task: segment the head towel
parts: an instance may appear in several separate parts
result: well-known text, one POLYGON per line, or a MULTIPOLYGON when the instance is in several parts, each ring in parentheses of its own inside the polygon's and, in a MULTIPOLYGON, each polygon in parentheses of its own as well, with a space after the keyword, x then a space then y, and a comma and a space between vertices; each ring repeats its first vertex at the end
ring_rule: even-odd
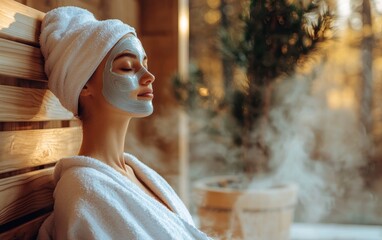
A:
POLYGON ((71 7, 60 7, 47 12, 42 22, 40 39, 41 51, 45 59, 45 71, 48 77, 48 87, 58 98, 63 106, 75 115, 78 115, 78 101, 81 90, 111 48, 117 43, 120 38, 129 33, 136 35, 134 28, 115 19, 100 21, 96 19, 93 14, 83 8, 71 7))

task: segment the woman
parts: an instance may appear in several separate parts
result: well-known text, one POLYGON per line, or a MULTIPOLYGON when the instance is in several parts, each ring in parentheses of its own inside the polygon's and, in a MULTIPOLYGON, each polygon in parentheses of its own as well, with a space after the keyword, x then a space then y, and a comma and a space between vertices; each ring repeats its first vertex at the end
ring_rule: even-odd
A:
POLYGON ((56 165, 54 175, 56 185, 54 193, 54 211, 45 221, 40 229, 39 239, 194 239, 210 239, 196 228, 188 211, 174 191, 158 174, 131 155, 124 152, 124 141, 130 120, 134 117, 145 117, 153 112, 153 93, 152 84, 155 78, 148 70, 147 56, 133 28, 117 20, 97 21, 89 11, 75 7, 61 7, 48 12, 43 21, 40 39, 41 49, 45 59, 45 70, 49 79, 49 87, 65 107, 82 120, 83 140, 78 156, 62 159, 56 165))

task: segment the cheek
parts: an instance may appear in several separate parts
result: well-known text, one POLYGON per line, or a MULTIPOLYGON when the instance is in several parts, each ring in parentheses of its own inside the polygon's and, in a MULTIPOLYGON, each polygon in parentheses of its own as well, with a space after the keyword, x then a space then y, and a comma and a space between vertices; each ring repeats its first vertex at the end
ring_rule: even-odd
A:
POLYGON ((136 75, 130 76, 123 76, 116 74, 111 74, 110 78, 106 79, 105 83, 109 89, 113 89, 113 92, 118 93, 129 93, 139 89, 139 81, 137 76, 136 75))

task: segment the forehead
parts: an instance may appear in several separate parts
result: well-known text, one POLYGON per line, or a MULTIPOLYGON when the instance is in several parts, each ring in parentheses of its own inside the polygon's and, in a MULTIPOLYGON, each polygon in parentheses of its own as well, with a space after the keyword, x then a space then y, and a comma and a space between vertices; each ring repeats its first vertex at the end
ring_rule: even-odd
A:
POLYGON ((142 59, 146 56, 145 51, 140 41, 136 36, 132 35, 127 35, 127 36, 121 39, 114 47, 113 52, 119 55, 120 53, 125 52, 130 52, 134 54, 141 59, 142 59))

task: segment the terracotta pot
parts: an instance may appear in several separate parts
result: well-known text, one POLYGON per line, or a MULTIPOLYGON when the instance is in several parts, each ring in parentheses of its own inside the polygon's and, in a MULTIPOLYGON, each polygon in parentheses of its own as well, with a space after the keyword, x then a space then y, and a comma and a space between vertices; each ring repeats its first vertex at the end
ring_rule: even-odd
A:
POLYGON ((247 190, 247 191, 229 188, 215 187, 217 182, 223 182, 238 181, 239 177, 235 176, 220 176, 200 180, 195 183, 194 188, 194 200, 197 210, 201 230, 216 238, 221 239, 282 240, 289 239, 289 232, 290 226, 293 221, 293 216, 297 198, 297 187, 292 184, 281 184, 273 187, 247 190))

